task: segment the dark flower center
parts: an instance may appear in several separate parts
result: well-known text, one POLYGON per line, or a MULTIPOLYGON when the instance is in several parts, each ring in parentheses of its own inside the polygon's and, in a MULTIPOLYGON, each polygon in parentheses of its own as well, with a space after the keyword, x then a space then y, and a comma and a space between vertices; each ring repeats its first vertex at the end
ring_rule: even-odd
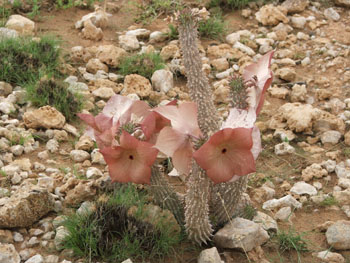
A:
POLYGON ((225 154, 227 151, 226 147, 225 149, 224 147, 221 152, 223 153, 221 154, 225 154))
POLYGON ((129 155, 129 159, 132 160, 134 159, 133 155, 129 155))

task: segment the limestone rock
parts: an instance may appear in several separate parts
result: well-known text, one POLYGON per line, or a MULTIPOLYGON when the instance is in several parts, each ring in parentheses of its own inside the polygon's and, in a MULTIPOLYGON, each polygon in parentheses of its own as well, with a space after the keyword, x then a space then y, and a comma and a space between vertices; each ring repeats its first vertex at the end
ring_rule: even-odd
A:
POLYGON ((84 135, 80 137, 78 142, 75 145, 75 149, 78 150, 88 151, 92 150, 94 146, 94 141, 88 136, 84 135))
POLYGON ((88 181, 82 181, 72 189, 68 191, 65 200, 65 204, 68 205, 77 205, 83 202, 92 198, 96 195, 96 189, 92 182, 88 181))
POLYGON ((286 9, 288 14, 298 13, 304 11, 305 9, 308 5, 309 4, 307 0, 287 0, 283 2, 281 6, 286 9))
POLYGON ((130 74, 125 77, 124 82, 124 89, 123 89, 121 94, 126 95, 134 93, 141 97, 145 97, 149 96, 152 90, 152 87, 149 81, 149 80, 142 76, 135 74, 130 74))
POLYGON ((1 27, 0 28, 0 40, 6 39, 9 38, 14 38, 18 37, 18 35, 17 31, 12 29, 1 27))
POLYGON ((285 104, 279 108, 279 112, 281 113, 283 119, 286 120, 288 125, 291 130, 298 132, 306 131, 311 130, 312 126, 312 121, 315 116, 316 116, 317 110, 310 105, 305 105, 298 103, 287 103, 285 104))
POLYGON ((131 35, 135 36, 139 39, 149 38, 147 37, 149 37, 151 32, 149 31, 151 30, 144 29, 143 28, 139 29, 131 30, 127 31, 125 35, 131 35))
POLYGON ((220 263, 222 262, 220 256, 216 247, 211 247, 213 248, 203 250, 200 254, 198 259, 197 263, 220 263))
POLYGON ((221 71, 227 70, 229 68, 229 64, 226 58, 218 58, 220 59, 215 59, 210 62, 213 67, 218 71, 220 72, 221 71))
POLYGON ((289 207, 283 207, 278 210, 274 217, 277 220, 281 221, 285 221, 289 219, 291 217, 292 213, 291 207, 287 206, 289 207))
POLYGON ((235 59, 237 60, 244 56, 243 52, 237 49, 233 49, 230 45, 226 44, 223 44, 219 45, 209 46, 207 50, 207 55, 209 58, 210 59, 222 58, 231 59, 235 59))
POLYGON ((250 251, 256 247, 261 245, 265 243, 269 238, 268 233, 258 224, 248 220, 241 218, 234 218, 231 222, 227 224, 214 235, 213 240, 216 245, 222 248, 234 248, 239 249, 246 252, 250 251))
POLYGON ((136 36, 134 35, 123 35, 119 36, 119 43, 121 47, 127 51, 132 51, 136 50, 140 48, 140 45, 138 40, 136 36))
POLYGON ((20 263, 21 261, 21 259, 14 246, 15 245, 9 244, 4 244, 0 243, 0 262, 3 263, 20 263))
POLYGON ((282 142, 282 143, 275 145, 274 151, 276 155, 284 155, 291 154, 295 152, 295 148, 288 143, 286 142, 282 142))
POLYGON ((290 195, 287 195, 279 199, 272 199, 265 202, 262 207, 263 209, 268 210, 278 209, 278 208, 287 206, 297 208, 301 208, 302 206, 303 205, 290 195))
POLYGON ((92 92, 92 93, 96 98, 100 98, 106 100, 110 99, 111 97, 115 95, 113 88, 105 87, 100 87, 92 92))
POLYGON ((160 55, 164 61, 169 60, 167 59, 179 58, 180 56, 180 50, 178 46, 174 44, 170 44, 168 45, 163 47, 160 53, 160 55))
POLYGON ((312 180, 314 178, 321 178, 328 175, 328 174, 327 170, 323 169, 321 165, 316 163, 315 163, 311 165, 302 170, 302 179, 307 182, 308 181, 312 180))
POLYGON ((57 250, 62 250, 64 247, 63 241, 70 233, 67 228, 66 228, 63 226, 59 226, 56 230, 56 235, 54 241, 55 246, 57 250))
POLYGON ((27 128, 34 128, 32 129, 40 128, 53 129, 51 128, 59 129, 63 128, 63 127, 65 123, 65 117, 58 111, 53 107, 49 106, 43 106, 38 109, 24 113, 23 118, 25 124, 27 128))
POLYGON ((337 21, 340 19, 340 15, 332 8, 327 8, 326 10, 325 8, 324 15, 325 17, 330 20, 337 21))
POLYGON ((2 96, 7 97, 10 93, 11 95, 13 88, 12 90, 12 86, 8 83, 1 81, 0 82, 0 96, 2 96))
POLYGON ((291 97, 291 101, 294 102, 302 102, 306 101, 307 91, 306 87, 305 85, 301 85, 295 84, 292 88, 291 97))
POLYGON ((0 198, 0 228, 29 227, 38 220, 49 212, 53 210, 54 202, 52 198, 47 190, 34 185, 25 185, 21 187, 4 202, 6 203, 2 203, 0 198))
POLYGON ((309 184, 302 181, 295 183, 293 187, 290 190, 290 192, 298 195, 302 195, 306 194, 310 196, 316 195, 317 193, 317 191, 315 187, 309 184))
POLYGON ((29 19, 23 16, 19 15, 11 15, 8 20, 5 26, 7 28, 15 30, 20 34, 23 35, 32 35, 34 32, 35 27, 35 23, 29 19))
POLYGON ((97 27, 93 24, 91 20, 88 20, 84 22, 84 28, 82 29, 82 33, 84 38, 93 40, 98 41, 102 39, 103 37, 103 33, 102 29, 97 27))
POLYGON ((265 230, 269 232, 276 232, 278 231, 278 227, 277 223, 273 218, 266 214, 259 211, 258 211, 256 215, 253 219, 254 222, 258 224, 265 230))
POLYGON ((161 69, 154 72, 151 78, 152 84, 155 90, 164 92, 165 93, 166 93, 173 88, 173 74, 171 71, 163 69, 161 69))
POLYGON ((281 87, 282 88, 275 86, 268 88, 268 91, 272 97, 282 99, 284 99, 289 95, 290 91, 288 89, 281 87))
POLYGON ((88 152, 81 150, 73 150, 70 152, 70 156, 74 162, 84 162, 86 160, 90 159, 90 154, 88 152))
POLYGON ((86 21, 91 21, 95 27, 104 28, 108 25, 108 14, 104 12, 101 8, 96 8, 95 12, 90 13, 82 17, 83 18, 75 23, 75 28, 77 29, 81 29, 86 21))
POLYGON ((350 221, 340 220, 333 224, 327 229, 326 233, 327 243, 335 249, 340 250, 345 250, 350 249, 350 221))
POLYGON ((285 68, 281 68, 276 71, 276 76, 277 76, 281 79, 290 82, 294 81, 296 76, 296 72, 295 69, 287 67, 285 68))
POLYGON ((98 59, 94 58, 91 58, 86 65, 86 70, 91 73, 96 74, 98 70, 102 70, 106 72, 108 72, 108 66, 103 63, 98 59))
POLYGON ((305 17, 296 15, 296 16, 291 17, 291 22, 293 27, 298 29, 302 29, 304 28, 307 21, 305 17))
POLYGON ((127 55, 127 53, 124 49, 117 47, 113 45, 102 45, 97 48, 96 57, 102 62, 114 68, 118 67, 120 63, 121 59, 127 55))
POLYGON ((342 134, 338 131, 331 130, 324 132, 321 136, 321 140, 323 144, 329 143, 330 144, 334 145, 338 143, 342 136, 342 134))
POLYGON ((340 205, 350 205, 350 189, 347 189, 343 191, 334 191, 333 194, 334 198, 337 200, 340 205))
POLYGON ((164 33, 159 31, 155 31, 151 33, 149 37, 149 43, 156 43, 165 41, 167 38, 168 37, 167 34, 164 33))
POLYGON ((315 252, 316 257, 326 263, 344 263, 345 261, 344 257, 340 254, 338 253, 330 252, 329 250, 325 250, 325 251, 318 252, 317 255, 315 252))
POLYGON ((284 8, 280 6, 276 7, 271 4, 261 7, 260 9, 255 15, 256 19, 265 26, 267 25, 271 26, 275 26, 276 25, 280 22, 286 23, 290 22, 286 15, 288 11, 284 8))

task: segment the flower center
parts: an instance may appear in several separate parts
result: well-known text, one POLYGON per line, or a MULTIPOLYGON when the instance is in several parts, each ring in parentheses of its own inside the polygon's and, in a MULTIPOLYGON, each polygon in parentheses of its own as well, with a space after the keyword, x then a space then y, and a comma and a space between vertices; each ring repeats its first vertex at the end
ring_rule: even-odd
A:
POLYGON ((221 152, 223 153, 221 154, 225 154, 227 151, 226 147, 225 149, 224 147, 221 152))
POLYGON ((133 155, 129 155, 129 159, 132 160, 134 159, 133 155))

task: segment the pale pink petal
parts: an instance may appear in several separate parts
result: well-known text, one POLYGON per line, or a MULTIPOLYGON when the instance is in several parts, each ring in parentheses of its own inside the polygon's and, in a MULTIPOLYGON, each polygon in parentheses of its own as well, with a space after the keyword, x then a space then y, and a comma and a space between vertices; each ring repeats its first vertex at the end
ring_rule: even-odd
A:
POLYGON ((104 132, 106 130, 111 128, 113 124, 113 118, 102 113, 101 113, 96 116, 95 117, 95 122, 97 127, 100 132, 104 132))
POLYGON ((95 117, 91 114, 87 114, 79 113, 76 115, 87 124, 91 127, 93 128, 91 129, 96 129, 97 131, 98 127, 96 125, 95 121, 95 117))
POLYGON ((226 120, 222 125, 221 129, 228 128, 236 128, 240 127, 245 128, 251 128, 253 127, 256 120, 256 114, 254 109, 250 108, 248 111, 243 109, 231 108, 229 114, 229 115, 226 120))
POLYGON ((169 126, 170 126, 170 121, 158 113, 153 111, 145 117, 141 123, 141 128, 145 135, 146 139, 146 140, 150 140, 151 136, 160 132, 164 127, 169 126))
POLYGON ((193 154, 193 156, 199 166, 206 170, 208 177, 215 183, 227 182, 232 179, 235 175, 242 176, 255 171, 255 161, 251 149, 253 144, 252 135, 252 129, 240 128, 233 129, 227 128, 217 132, 209 138, 209 140, 193 154))
POLYGON ((197 105, 192 102, 185 102, 177 106, 160 106, 152 110, 160 114, 171 121, 171 125, 175 130, 180 131, 185 134, 189 134, 198 137, 201 135, 201 132, 198 125, 197 116, 197 105))
POLYGON ((173 168, 171 172, 167 174, 170 176, 179 176, 180 175, 176 169, 177 168, 173 168))
POLYGON ((271 85, 273 77, 272 71, 270 69, 271 60, 274 53, 274 50, 261 57, 258 62, 250 65, 245 68, 244 71, 243 77, 245 81, 250 80, 255 76, 257 77, 257 83, 258 89, 249 89, 249 102, 251 107, 255 108, 257 114, 259 113, 263 105, 264 98, 267 88, 271 85))
POLYGON ((259 157, 258 156, 262 150, 261 143, 261 138, 259 128, 256 126, 254 126, 252 134, 253 145, 251 151, 254 157, 254 161, 255 160, 259 157))
POLYGON ((116 123, 118 122, 122 125, 130 121, 131 115, 132 113, 140 117, 146 114, 147 114, 147 112, 150 107, 145 102, 132 100, 127 97, 119 95, 113 95, 109 100, 104 108, 102 112, 108 116, 112 116, 113 118, 113 122, 116 123))
POLYGON ((174 153, 172 157, 172 161, 174 166, 180 174, 183 174, 187 175, 189 174, 192 160, 192 156, 193 152, 192 147, 190 140, 186 140, 184 144, 181 145, 174 153))
POLYGON ((155 146, 154 147, 165 154, 170 157, 172 157, 176 150, 180 148, 182 145, 186 144, 187 139, 186 135, 170 127, 164 127, 160 132, 157 138, 157 141, 155 146))

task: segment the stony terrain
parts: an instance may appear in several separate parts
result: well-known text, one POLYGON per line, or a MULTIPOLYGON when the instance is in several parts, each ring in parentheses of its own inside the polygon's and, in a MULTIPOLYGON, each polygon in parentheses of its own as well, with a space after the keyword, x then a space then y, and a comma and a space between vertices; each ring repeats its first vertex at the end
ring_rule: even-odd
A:
MULTIPOLYGON (((258 211, 251 219, 236 218, 217 232, 208 248, 185 253, 161 262, 221 262, 322 262, 333 263, 350 262, 350 7, 350 0, 321 1, 287 0, 282 3, 259 4, 253 3, 241 10, 226 12, 224 16, 228 29, 222 41, 202 38, 199 44, 202 57, 203 67, 212 85, 217 107, 225 118, 230 90, 228 83, 229 74, 241 74, 245 67, 267 52, 275 50, 272 65, 274 80, 267 93, 265 103, 257 123, 262 133, 263 151, 258 160, 257 173, 250 175, 248 192, 254 208, 258 211), (301 236, 306 242, 308 250, 288 250, 279 244, 278 233, 282 232, 301 236)), ((93 206, 92 201, 109 178, 105 163, 90 137, 84 135, 84 125, 78 121, 68 123, 63 115, 50 105, 36 109, 25 101, 25 90, 0 81, 0 263, 57 263, 82 262, 86 260, 73 257, 71 251, 62 249, 62 241, 67 232, 61 224, 63 215, 78 209, 77 214, 93 206)), ((59 35, 63 40, 62 45, 69 57, 65 65, 69 89, 80 92, 86 99, 83 112, 94 111, 103 108, 109 98, 116 94, 149 101, 156 105, 165 100, 189 100, 178 40, 168 40, 168 24, 161 15, 148 25, 133 23, 134 10, 125 3, 112 2, 107 5, 108 16, 101 8, 94 12, 77 8, 53 11, 43 11, 41 20, 35 22, 20 15, 11 16, 4 27, 0 29, 0 39, 22 35, 39 36, 48 32, 59 35), (146 53, 154 51, 161 55, 168 67, 154 72, 150 79, 136 74, 121 76, 115 70, 124 56, 133 53, 146 53)), ((180 184, 181 178, 170 178, 174 184, 180 184)))

